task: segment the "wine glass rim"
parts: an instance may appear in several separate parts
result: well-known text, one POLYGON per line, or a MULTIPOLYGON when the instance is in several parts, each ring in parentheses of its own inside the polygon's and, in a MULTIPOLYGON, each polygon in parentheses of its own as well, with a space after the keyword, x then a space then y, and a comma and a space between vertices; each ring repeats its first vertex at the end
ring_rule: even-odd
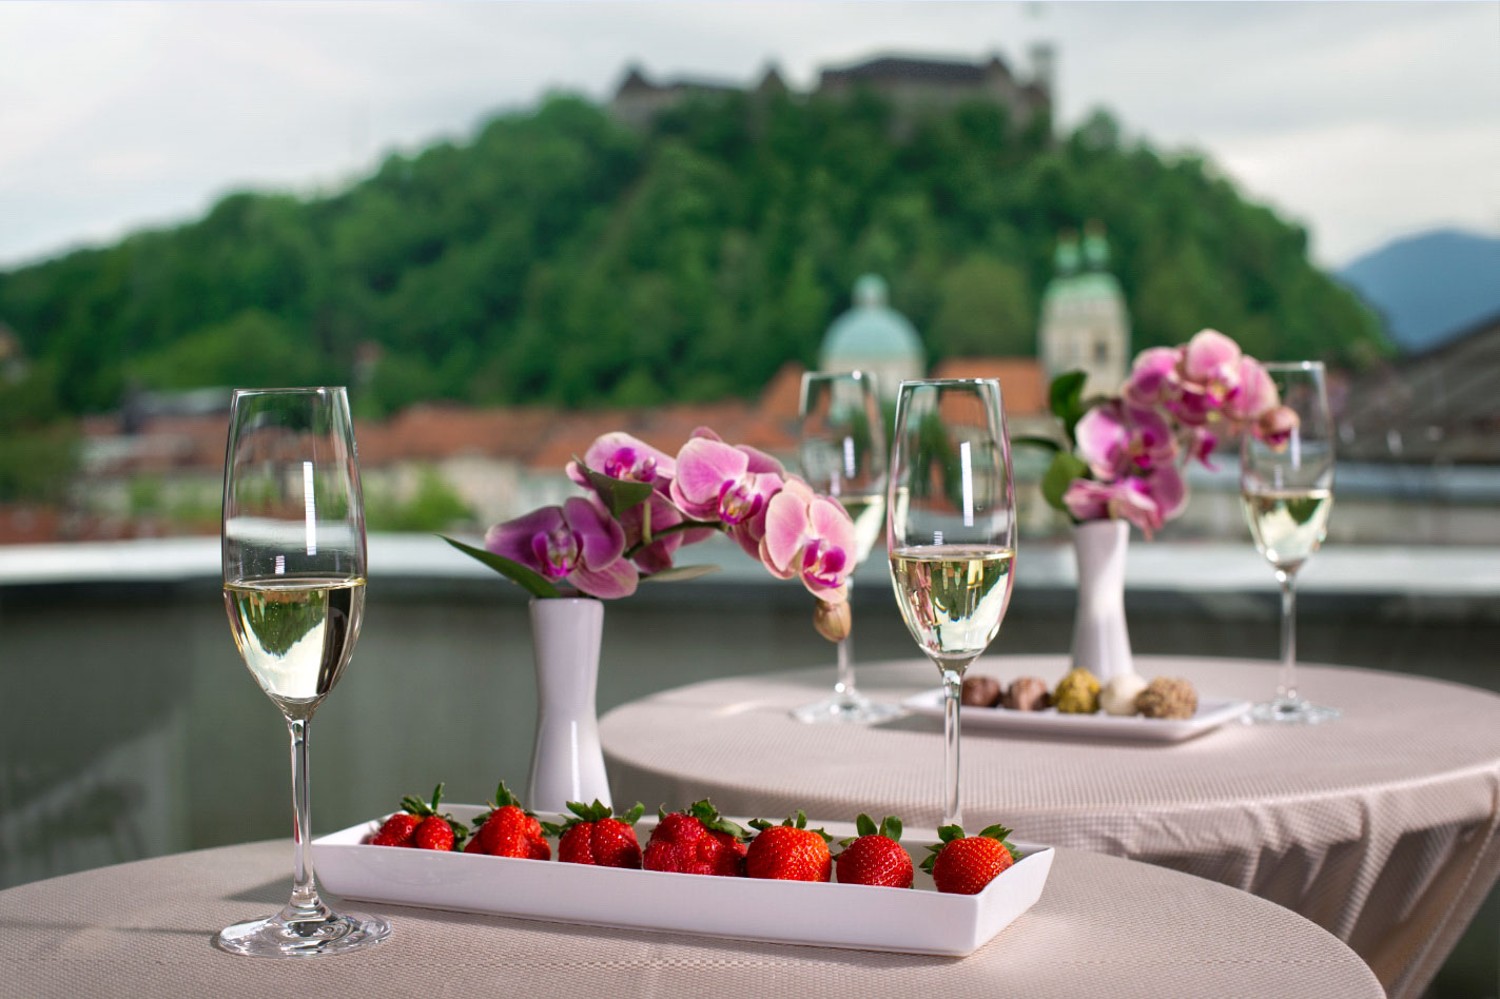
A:
POLYGON ((256 395, 279 394, 319 394, 345 392, 346 386, 290 386, 286 387, 258 388, 233 388, 233 397, 256 395))
POLYGON ((867 371, 862 369, 852 369, 841 371, 810 371, 804 372, 802 379, 804 383, 819 381, 829 381, 847 379, 862 381, 874 378, 874 372, 867 371))
POLYGON ((998 379, 994 378, 934 378, 930 379, 903 379, 900 384, 902 391, 908 387, 934 387, 984 385, 992 385, 998 388, 1000 384, 998 379))
POLYGON ((1272 361, 1262 362, 1261 367, 1269 372, 1274 371, 1322 371, 1325 367, 1324 361, 1316 360, 1298 360, 1294 361, 1272 361))

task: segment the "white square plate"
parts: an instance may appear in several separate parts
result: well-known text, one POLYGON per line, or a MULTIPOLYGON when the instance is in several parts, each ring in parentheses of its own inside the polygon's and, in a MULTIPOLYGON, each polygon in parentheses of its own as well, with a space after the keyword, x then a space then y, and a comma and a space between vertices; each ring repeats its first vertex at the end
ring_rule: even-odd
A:
MULTIPOLYGON (((1205 734, 1242 715, 1251 708, 1250 701, 1200 698, 1196 713, 1189 719, 1154 719, 1141 716, 1113 716, 1102 713, 1088 714, 1065 714, 1051 708, 1038 711, 1025 711, 996 707, 989 708, 963 705, 960 714, 963 729, 989 729, 1026 734, 1157 742, 1177 742, 1205 734)), ((901 704, 913 714, 943 718, 945 692, 939 687, 906 698, 901 704)))
MULTIPOLYGON (((375 819, 317 839, 312 843, 317 876, 329 892, 346 898, 555 921, 795 944, 956 956, 970 955, 1030 908, 1041 895, 1055 853, 1051 848, 1016 844, 1023 857, 976 896, 940 894, 919 868, 913 890, 827 883, 809 883, 679 874, 366 845, 362 842, 380 823, 375 819)), ((904 833, 902 844, 918 863, 936 837, 931 830, 904 833)), ((837 840, 856 834, 848 823, 809 823, 826 829, 837 840)), ((477 806, 449 806, 448 811, 465 822, 484 809, 477 806)), ((637 827, 643 847, 657 819, 649 815, 637 827)))

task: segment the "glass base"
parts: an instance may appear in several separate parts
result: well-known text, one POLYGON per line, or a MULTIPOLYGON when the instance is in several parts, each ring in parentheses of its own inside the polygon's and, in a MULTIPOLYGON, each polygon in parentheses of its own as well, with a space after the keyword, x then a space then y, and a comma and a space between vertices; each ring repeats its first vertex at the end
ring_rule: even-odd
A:
POLYGON ((1256 704, 1242 717, 1246 724, 1317 724, 1338 719, 1341 713, 1338 709, 1314 705, 1302 698, 1279 697, 1270 702, 1256 704))
POLYGON ((212 943, 225 952, 258 957, 301 957, 347 953, 378 944, 390 936, 390 925, 380 917, 354 912, 339 914, 319 905, 318 912, 310 916, 299 911, 293 918, 290 909, 263 919, 239 923, 226 928, 214 936, 212 943))
POLYGON ((806 723, 869 724, 887 721, 906 716, 907 712, 898 705, 874 701, 855 691, 850 691, 810 704, 793 709, 790 713, 796 720, 806 723))

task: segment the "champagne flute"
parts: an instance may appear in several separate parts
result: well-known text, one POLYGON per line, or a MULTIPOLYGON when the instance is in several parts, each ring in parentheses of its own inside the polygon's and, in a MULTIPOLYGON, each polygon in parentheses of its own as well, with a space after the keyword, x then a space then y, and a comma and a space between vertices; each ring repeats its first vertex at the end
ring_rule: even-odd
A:
POLYGON ((945 695, 945 748, 943 825, 962 824, 959 782, 960 696, 964 670, 984 652, 997 635, 1012 593, 1016 538, 1016 520, 1011 455, 999 384, 995 379, 955 380, 904 381, 899 392, 890 479, 887 542, 894 588, 902 616, 913 637, 940 671, 945 695))
POLYGON ((1323 542, 1333 499, 1334 459, 1334 429, 1327 398, 1325 372, 1322 362, 1301 361, 1263 365, 1279 392, 1281 403, 1296 414, 1297 424, 1284 444, 1267 443, 1248 432, 1242 436, 1240 477, 1243 508, 1254 543, 1273 568, 1281 590, 1281 670, 1275 699, 1254 706, 1246 719, 1258 723, 1315 723, 1339 717, 1336 709, 1312 705, 1298 693, 1295 674, 1296 574, 1323 542))
POLYGON ((375 915, 333 912, 319 897, 307 843, 310 831, 307 727, 316 709, 341 676, 358 638, 365 599, 366 535, 353 428, 344 387, 236 390, 231 404, 222 508, 222 562, 225 605, 236 645, 252 676, 285 717, 291 739, 294 859, 293 885, 289 904, 274 915, 230 926, 213 937, 214 945, 229 952, 263 957, 296 957, 349 952, 387 939, 390 925, 375 915))
MULTIPOLYGON (((813 487, 829 494, 841 503, 854 521, 856 546, 854 565, 864 564, 884 526, 886 502, 886 447, 882 416, 872 374, 856 371, 841 373, 805 373, 801 385, 801 426, 799 451, 803 473, 813 487)), ((805 722, 873 723, 899 717, 906 712, 894 704, 872 701, 856 689, 851 640, 847 637, 837 643, 837 678, 832 696, 792 710, 793 717, 805 722)), ((849 579, 851 597, 853 575, 849 579)))

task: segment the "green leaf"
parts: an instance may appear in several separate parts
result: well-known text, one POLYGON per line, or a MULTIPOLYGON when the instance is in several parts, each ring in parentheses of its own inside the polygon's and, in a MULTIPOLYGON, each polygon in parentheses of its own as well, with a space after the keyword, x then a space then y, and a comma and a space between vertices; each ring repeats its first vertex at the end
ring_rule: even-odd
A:
POLYGON ((856 828, 860 836, 871 835, 877 833, 877 828, 874 821, 868 814, 860 813, 857 817, 856 824, 856 828))
POLYGON ((1082 394, 1087 378, 1087 374, 1079 369, 1056 376, 1051 383, 1049 393, 1050 410, 1062 421, 1068 429, 1070 440, 1072 433, 1072 426, 1083 413, 1082 394))
POLYGON ((583 471, 589 482, 604 501, 612 514, 617 518, 623 513, 647 501, 653 491, 653 484, 617 479, 607 476, 588 467, 575 456, 574 460, 583 471))
POLYGON ((903 823, 897 816, 887 816, 883 818, 879 831, 880 834, 894 841, 899 842, 903 831, 903 823))
POLYGON ((1087 477, 1088 467, 1080 458, 1068 452, 1061 451, 1056 454, 1043 477, 1041 485, 1044 499, 1057 510, 1068 512, 1062 498, 1070 484, 1077 478, 1087 477))
POLYGON ((452 546, 488 566, 507 578, 515 582, 534 596, 540 598, 557 598, 563 595, 561 590, 545 577, 526 566, 485 550, 473 547, 443 535, 438 535, 452 546))
POLYGON ((682 581, 701 577, 720 571, 717 565, 699 565, 674 566, 640 578, 640 582, 667 581, 682 581))

